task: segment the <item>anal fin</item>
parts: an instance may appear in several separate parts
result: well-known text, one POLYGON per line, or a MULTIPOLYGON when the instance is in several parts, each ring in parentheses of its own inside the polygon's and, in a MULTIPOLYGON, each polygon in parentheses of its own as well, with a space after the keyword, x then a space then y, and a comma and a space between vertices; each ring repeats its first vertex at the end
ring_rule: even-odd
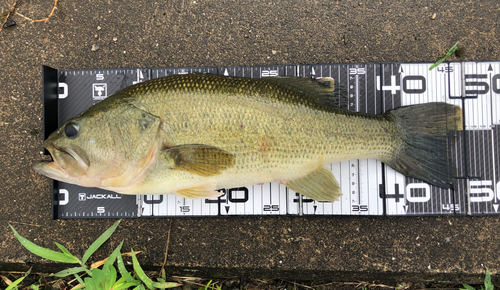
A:
POLYGON ((332 202, 337 201, 342 194, 339 185, 337 181, 329 169, 324 166, 319 166, 316 170, 301 178, 285 182, 285 186, 307 197, 317 201, 327 201, 332 202))

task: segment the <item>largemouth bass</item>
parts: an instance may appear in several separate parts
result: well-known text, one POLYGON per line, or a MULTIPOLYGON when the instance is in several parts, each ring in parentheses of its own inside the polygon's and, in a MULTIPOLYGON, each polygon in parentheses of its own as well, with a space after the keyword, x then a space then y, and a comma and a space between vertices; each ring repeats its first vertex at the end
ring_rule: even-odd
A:
POLYGON ((140 83, 121 90, 78 116, 66 122, 43 143, 53 157, 53 161, 34 164, 34 169, 40 173, 54 179, 87 187, 97 187, 125 194, 172 194, 189 198, 212 198, 222 194, 216 190, 276 181, 299 193, 318 201, 336 201, 342 194, 337 181, 325 164, 351 159, 376 158, 403 174, 443 188, 452 188, 452 173, 450 169, 450 154, 448 149, 454 131, 462 129, 462 115, 460 107, 444 103, 431 103, 402 107, 377 116, 341 110, 332 96, 333 86, 306 78, 281 77, 257 79, 230 77, 207 74, 169 76, 140 83))

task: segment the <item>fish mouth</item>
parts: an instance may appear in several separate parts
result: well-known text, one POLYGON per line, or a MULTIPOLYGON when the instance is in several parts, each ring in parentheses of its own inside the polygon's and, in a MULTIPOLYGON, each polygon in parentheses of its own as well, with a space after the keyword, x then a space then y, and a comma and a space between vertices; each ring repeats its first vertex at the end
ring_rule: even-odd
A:
POLYGON ((33 169, 37 172, 50 178, 62 181, 67 181, 73 178, 85 175, 89 165, 88 159, 86 155, 78 154, 74 149, 70 148, 60 147, 52 143, 44 142, 44 146, 48 151, 52 157, 52 161, 44 161, 33 164, 33 169))

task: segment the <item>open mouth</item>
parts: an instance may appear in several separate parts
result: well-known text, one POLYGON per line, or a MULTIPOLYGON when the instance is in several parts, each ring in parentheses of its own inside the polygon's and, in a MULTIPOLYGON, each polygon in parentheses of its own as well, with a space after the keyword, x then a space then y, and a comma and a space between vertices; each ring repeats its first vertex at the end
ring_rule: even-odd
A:
POLYGON ((50 178, 58 180, 63 180, 72 176, 75 177, 86 173, 89 165, 88 159, 87 159, 85 154, 78 154, 72 149, 59 147, 52 143, 44 142, 44 146, 49 152, 52 158, 52 161, 42 161, 33 165, 34 170, 50 178))

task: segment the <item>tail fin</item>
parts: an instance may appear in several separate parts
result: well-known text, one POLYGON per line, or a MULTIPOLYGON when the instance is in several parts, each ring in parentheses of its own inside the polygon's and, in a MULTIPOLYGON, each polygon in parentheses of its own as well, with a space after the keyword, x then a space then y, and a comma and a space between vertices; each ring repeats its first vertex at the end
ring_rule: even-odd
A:
POLYGON ((452 178, 456 173, 452 170, 450 144, 454 144, 457 130, 462 130, 462 111, 460 107, 444 103, 428 103, 403 107, 389 111, 384 114, 385 118, 394 122, 400 135, 402 145, 396 151, 393 157, 389 160, 382 160, 388 165, 397 171, 407 176, 416 178, 436 186, 444 188, 452 188, 452 178))

